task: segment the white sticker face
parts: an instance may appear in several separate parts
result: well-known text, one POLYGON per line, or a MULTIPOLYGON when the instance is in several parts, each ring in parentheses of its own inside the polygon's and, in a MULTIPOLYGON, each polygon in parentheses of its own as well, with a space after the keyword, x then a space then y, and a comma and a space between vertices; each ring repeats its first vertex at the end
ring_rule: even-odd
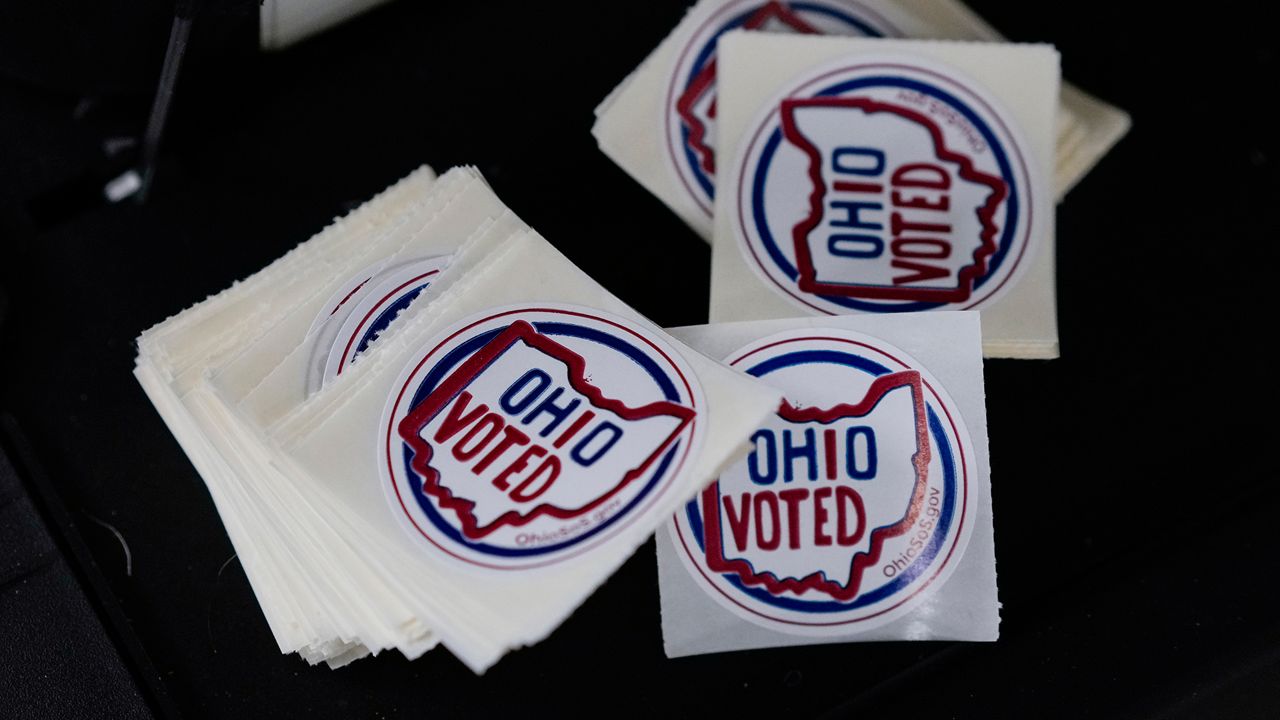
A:
POLYGON ((752 0, 738 0, 723 5, 701 23, 679 55, 670 78, 663 119, 671 168, 694 202, 711 218, 715 186, 716 42, 723 33, 736 29, 750 29, 774 33, 797 33, 876 37, 895 37, 902 34, 871 9, 851 0, 813 0, 806 2, 788 2, 752 0))
POLYGON ((785 402, 775 417, 752 436, 753 451, 678 513, 670 526, 677 552, 699 586, 731 613, 756 624, 786 633, 813 636, 856 632, 885 624, 913 608, 954 569, 971 532, 976 511, 974 451, 960 415, 940 384, 911 358, 883 341, 851 331, 811 329, 781 333, 752 343, 727 357, 727 363, 785 392, 785 402))
POLYGON ((706 405, 694 376, 681 357, 659 337, 621 318, 588 308, 546 304, 497 309, 461 322, 425 344, 397 383, 384 413, 377 458, 389 504, 425 549, 475 567, 508 570, 536 567, 573 557, 601 543, 642 515, 672 484, 701 440, 699 414, 706 405))
POLYGON ((735 191, 737 208, 731 217, 745 259, 766 284, 797 305, 815 313, 904 312, 938 309, 978 309, 994 302, 1029 264, 1040 219, 1032 216, 1033 198, 1046 190, 1034 184, 1021 136, 1005 111, 975 84, 946 66, 919 58, 863 57, 853 64, 834 65, 802 79, 770 105, 745 137, 747 144, 735 191))
POLYGON ((449 264, 450 256, 434 256, 383 267, 382 262, 366 268, 351 279, 325 304, 308 332, 313 344, 308 370, 308 392, 312 394, 341 374, 367 347, 431 282, 449 264))

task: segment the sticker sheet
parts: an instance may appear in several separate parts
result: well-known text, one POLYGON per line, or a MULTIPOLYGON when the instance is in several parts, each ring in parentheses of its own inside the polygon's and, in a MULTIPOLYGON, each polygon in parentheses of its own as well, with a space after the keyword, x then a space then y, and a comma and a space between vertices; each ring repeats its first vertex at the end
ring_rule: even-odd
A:
POLYGON ((816 315, 918 312, 928 310, 981 310, 985 354, 997 357, 1049 358, 1058 356, 1054 280, 1054 206, 1050 190, 1059 56, 1050 46, 862 39, 731 32, 718 41, 717 127, 722 191, 716 197, 710 318, 714 322, 816 315))
POLYGON ((390 548, 405 586, 427 589, 422 598, 434 616, 431 626, 444 644, 474 670, 483 671, 506 651, 544 638, 676 509, 743 452, 751 431, 779 406, 778 392, 709 360, 654 327, 582 273, 534 232, 523 232, 506 241, 384 337, 379 338, 345 378, 320 391, 268 429, 283 472, 349 514, 351 521, 370 532, 369 542, 390 548))
POLYGON ((979 323, 976 312, 943 312, 730 323, 671 329, 673 336, 784 393, 781 408, 752 435, 752 451, 677 512, 657 539, 664 644, 668 657, 763 647, 882 640, 996 640, 999 625, 979 323))
MULTIPOLYGON (((818 0, 807 2, 780 2, 776 0, 700 0, 672 32, 597 108, 593 133, 603 151, 707 240, 711 239, 717 171, 718 134, 718 40, 726 33, 737 30, 800 35, 838 35, 856 37, 1002 41, 1000 35, 964 5, 953 0, 818 0)), ((1064 85, 1060 96, 1054 159, 1048 167, 1054 178, 1051 193, 1060 200, 1129 129, 1129 115, 1072 86, 1064 85)))

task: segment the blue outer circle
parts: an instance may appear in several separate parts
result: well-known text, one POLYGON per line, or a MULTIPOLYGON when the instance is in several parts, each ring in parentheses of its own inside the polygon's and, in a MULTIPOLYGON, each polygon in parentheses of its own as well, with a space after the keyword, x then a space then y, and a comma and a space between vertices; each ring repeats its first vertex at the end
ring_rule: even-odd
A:
MULTIPOLYGON (((533 548, 508 548, 469 540, 438 511, 422 488, 421 477, 411 468, 412 452, 402 441, 402 457, 406 480, 415 480, 404 482, 419 508, 438 531, 450 540, 475 552, 502 557, 531 557, 552 553, 582 542, 604 530, 630 513, 662 480, 681 446, 678 440, 663 457, 641 492, 611 518, 582 534, 559 543, 533 548)), ((552 336, 573 337, 595 342, 616 351, 645 370, 653 379, 666 400, 680 402, 677 386, 654 360, 637 347, 621 338, 589 327, 561 321, 541 321, 532 323, 541 334, 552 336)), ((475 335, 441 358, 424 378, 415 391, 409 406, 410 412, 457 366, 508 327, 504 326, 475 335)))
MULTIPOLYGON (((945 90, 915 79, 898 76, 873 76, 838 83, 815 93, 813 97, 834 96, 868 87, 900 87, 936 97, 957 110, 977 128, 992 150, 1009 191, 1006 201, 1007 213, 997 250, 991 257, 985 274, 974 281, 974 290, 981 288, 998 270, 1015 242, 1020 208, 1018 186, 1005 150, 989 126, 967 105, 945 90)), ((769 167, 782 138, 781 128, 774 128, 764 146, 752 179, 752 219, 765 250, 777 268, 791 281, 797 280, 798 272, 782 253, 768 228, 764 208, 764 197, 769 167)), ((870 312, 913 312, 934 309, 947 304, 921 301, 891 304, 830 295, 816 295, 824 300, 855 310, 870 312)))
MULTIPOLYGON (((936 558, 946 537, 955 513, 956 479, 954 453, 941 420, 929 404, 927 411, 929 429, 939 453, 946 492, 939 520, 929 544, 908 568, 897 575, 894 580, 869 593, 863 594, 846 603, 830 600, 810 600, 772 595, 764 589, 745 586, 736 574, 726 572, 720 576, 742 593, 765 604, 789 610, 810 613, 835 613, 859 608, 879 602, 903 590, 928 569, 936 558)), ((890 369, 870 359, 847 352, 831 350, 803 350, 772 357, 745 370, 756 378, 795 365, 821 363, 844 365, 864 372, 874 377, 890 373, 890 369)), ((685 512, 695 541, 705 556, 705 539, 699 501, 695 499, 686 505, 685 512)))
MULTIPOLYGON (((749 17, 759 11, 765 4, 761 4, 730 19, 705 43, 695 60, 681 90, 687 89, 692 81, 711 59, 720 36, 743 25, 749 17)), ((795 10, 824 15, 846 23, 868 37, 883 37, 884 34, 864 20, 836 9, 807 2, 791 2, 790 7, 795 10)), ((698 185, 706 192, 708 197, 714 199, 715 193, 714 180, 701 171, 700 161, 688 144, 688 130, 682 123, 680 128, 681 132, 681 144, 684 155, 698 185)))
POLYGON ((400 311, 406 309, 419 294, 431 284, 429 280, 409 290, 387 306, 372 322, 361 337, 356 348, 356 355, 363 353, 374 339, 391 324, 400 311))

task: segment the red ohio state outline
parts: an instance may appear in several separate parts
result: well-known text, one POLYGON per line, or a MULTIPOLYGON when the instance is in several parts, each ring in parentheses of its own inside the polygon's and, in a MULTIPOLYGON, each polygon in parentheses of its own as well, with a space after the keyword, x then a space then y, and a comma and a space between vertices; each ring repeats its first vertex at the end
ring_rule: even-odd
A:
MULTIPOLYGON (((688 142, 699 159, 699 164, 706 173, 715 175, 715 150, 705 143, 707 127, 693 111, 696 102, 704 93, 713 87, 717 76, 716 61, 714 56, 698 73, 678 99, 676 105, 677 112, 689 129, 688 142)), ((776 19, 803 34, 823 34, 819 30, 807 23, 797 14, 778 0, 771 0, 756 11, 742 25, 742 29, 757 29, 770 19, 776 19)))
POLYGON ((804 152, 809 160, 809 176, 814 188, 810 196, 810 214, 793 227, 792 235, 797 259, 798 287, 804 292, 868 299, 963 302, 971 296, 974 280, 986 273, 987 259, 998 249, 994 237, 999 230, 994 221, 995 212, 1008 195, 1008 187, 1003 179, 976 170, 970 158, 947 149, 941 128, 927 116, 910 109, 867 98, 822 97, 787 99, 781 102, 780 110, 782 131, 785 138, 804 152), (794 110, 804 107, 834 107, 853 108, 869 114, 884 112, 894 114, 921 125, 931 134, 937 158, 960 166, 960 177, 990 187, 993 192, 976 213, 983 226, 980 245, 973 253, 973 263, 962 267, 957 275, 958 285, 954 288, 900 288, 819 282, 806 238, 821 221, 826 187, 821 175, 822 158, 814 144, 800 132, 795 123, 794 110))
POLYGON ((643 474, 658 457, 683 431, 697 413, 693 409, 670 401, 660 401, 633 408, 606 396, 585 378, 586 364, 582 357, 563 345, 541 334, 527 321, 518 319, 465 361, 399 422, 397 428, 400 437, 412 450, 411 468, 423 478, 422 490, 440 501, 440 508, 452 510, 460 520, 462 533, 470 539, 480 539, 506 524, 517 528, 543 515, 564 519, 579 517, 607 501, 633 480, 643 474), (480 526, 472 510, 476 506, 473 501, 458 497, 442 483, 441 473, 429 464, 434 452, 432 445, 421 437, 422 429, 499 356, 519 341, 567 365, 570 384, 595 407, 608 410, 626 420, 640 420, 664 415, 675 417, 681 421, 668 437, 637 467, 627 472, 610 490, 581 508, 569 509, 542 503, 525 513, 514 510, 507 511, 485 526, 480 526))
POLYGON ((756 572, 745 559, 725 559, 721 534, 718 480, 702 492, 702 509, 707 565, 714 572, 736 574, 747 586, 762 586, 774 596, 786 590, 800 595, 810 590, 824 593, 838 601, 849 601, 858 596, 864 569, 878 561, 885 541, 903 535, 914 525, 925 500, 931 451, 926 422, 922 380, 919 371, 911 370, 880 376, 872 383, 863 400, 856 404, 839 404, 827 410, 816 408, 797 408, 784 401, 777 414, 786 421, 829 423, 838 419, 867 416, 890 391, 903 387, 910 387, 912 392, 917 449, 912 458, 916 479, 907 513, 895 524, 872 531, 868 551, 855 553, 851 560, 848 581, 844 584, 825 578, 820 571, 798 579, 793 577, 780 579, 772 571, 756 572))

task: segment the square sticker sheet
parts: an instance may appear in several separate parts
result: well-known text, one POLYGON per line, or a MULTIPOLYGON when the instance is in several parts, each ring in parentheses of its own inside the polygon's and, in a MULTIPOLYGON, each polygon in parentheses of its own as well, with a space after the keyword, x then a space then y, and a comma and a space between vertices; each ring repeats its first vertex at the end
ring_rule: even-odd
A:
MULTIPOLYGON (((836 35, 858 37, 1002 41, 1002 36, 964 5, 952 0, 817 0, 803 3, 772 0, 702 0, 692 7, 674 30, 598 107, 593 132, 602 150, 638 182, 667 205, 705 239, 711 240, 717 169, 717 83, 718 67, 717 42, 726 32, 737 30, 805 35, 836 35)), ((1053 193, 1060 200, 1128 130, 1131 121, 1126 113, 1066 84, 1061 89, 1053 165, 1048 170, 1054 174, 1053 193)))
POLYGON ((533 232, 521 232, 499 246, 374 345, 346 376, 313 396, 267 430, 282 472, 349 514, 351 523, 369 532, 368 542, 392 552, 400 581, 422 590, 432 629, 452 652, 480 672, 510 649, 539 641, 559 624, 681 504, 742 453, 751 431, 778 406, 778 391, 725 368, 666 335, 590 279, 533 232))
POLYGON ((336 667, 392 647, 412 660, 441 642, 475 672, 483 672, 510 650, 544 638, 681 504, 745 451, 748 434, 779 404, 780 393, 703 357, 655 327, 585 275, 510 212, 472 168, 458 168, 437 178, 427 169, 417 172, 253 277, 149 330, 139 340, 137 378, 204 477, 282 651, 336 667))
POLYGON ((1054 279, 1054 206, 1051 189, 1059 55, 1050 46, 930 41, 898 41, 731 32, 718 41, 717 127, 722 191, 717 194, 713 246, 710 318, 714 322, 812 315, 916 312, 930 310, 981 310, 985 354, 997 357, 1049 358, 1058 356, 1054 279))
POLYGON ((884 317, 869 316, 745 322, 675 328, 669 332, 703 352, 783 392, 784 404, 752 437, 752 452, 677 512, 657 539, 664 645, 668 657, 765 647, 884 640, 996 640, 999 625, 979 322, 976 312, 941 312, 884 317))

